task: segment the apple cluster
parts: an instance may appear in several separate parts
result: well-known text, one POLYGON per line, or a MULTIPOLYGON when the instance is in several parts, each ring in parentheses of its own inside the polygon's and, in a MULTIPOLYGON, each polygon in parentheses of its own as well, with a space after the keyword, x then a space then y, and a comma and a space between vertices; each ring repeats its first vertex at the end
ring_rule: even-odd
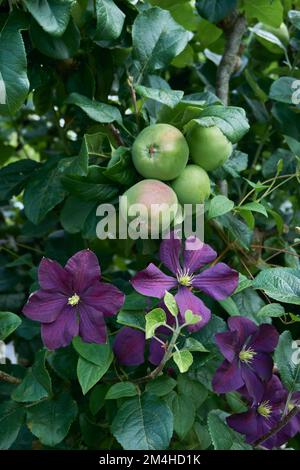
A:
MULTIPOLYGON (((228 158, 232 152, 232 144, 217 126, 205 127, 198 125, 191 128, 184 137, 180 130, 169 124, 162 123, 149 126, 142 130, 134 142, 132 149, 132 161, 137 171, 144 179, 137 183, 126 191, 124 195, 127 199, 127 207, 120 206, 120 211, 130 219, 129 208, 134 204, 142 204, 150 209, 154 204, 166 204, 170 207, 174 207, 174 203, 182 205, 189 204, 193 205, 202 204, 209 196, 211 191, 210 184, 210 179, 207 172, 214 170, 223 164, 228 158)), ((173 213, 173 218, 177 215, 173 213)))

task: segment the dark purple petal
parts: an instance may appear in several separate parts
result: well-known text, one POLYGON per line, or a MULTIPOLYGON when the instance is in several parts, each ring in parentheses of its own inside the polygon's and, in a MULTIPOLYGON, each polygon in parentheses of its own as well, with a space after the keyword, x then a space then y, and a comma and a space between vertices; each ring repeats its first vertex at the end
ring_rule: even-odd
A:
POLYGON ((298 413, 295 417, 290 420, 288 424, 277 433, 276 438, 276 447, 279 447, 285 443, 290 439, 300 432, 300 413, 298 413))
POLYGON ((219 263, 214 266, 207 269, 201 273, 195 276, 193 280, 193 286, 199 289, 216 300, 224 300, 233 293, 238 285, 238 272, 232 269, 224 263, 219 263))
POLYGON ((244 364, 240 364, 241 368, 241 374, 246 387, 248 393, 251 398, 253 398, 254 402, 257 403, 261 402, 264 392, 264 386, 262 382, 259 378, 254 371, 252 371, 248 365, 244 364))
POLYGON ((247 436, 250 436, 254 438, 257 437, 257 417, 255 409, 251 409, 246 412, 235 414, 230 416, 226 418, 226 420, 229 426, 236 431, 247 436))
POLYGON ((80 321, 79 330, 79 334, 84 341, 88 343, 93 343, 102 344, 107 342, 107 333, 105 321, 101 312, 91 306, 81 303, 79 306, 80 321))
POLYGON ((257 353, 253 358, 252 362, 251 363, 251 367, 255 372, 262 380, 267 381, 271 379, 272 375, 273 365, 273 361, 271 357, 267 354, 263 353, 257 353))
POLYGON ((209 245, 202 242, 196 237, 192 236, 187 239, 185 243, 184 258, 184 267, 191 273, 193 273, 207 264, 211 262, 216 258, 217 254, 209 245))
POLYGON ((272 378, 266 383, 263 396, 263 401, 269 401, 272 403, 272 407, 274 412, 280 413, 285 405, 287 396, 287 391, 283 386, 278 376, 273 374, 272 378))
POLYGON ((259 326, 257 333, 253 337, 249 343, 250 346, 256 351, 267 353, 273 352, 278 343, 279 335, 275 328, 271 325, 267 324, 263 324, 259 326))
POLYGON ((151 262, 146 269, 140 272, 135 275, 131 282, 135 290, 140 293, 146 296, 161 298, 165 295, 165 292, 177 286, 177 280, 174 278, 165 274, 153 264, 151 262))
POLYGON ((71 290, 71 286, 68 273, 60 264, 53 260, 47 258, 43 258, 40 263, 38 270, 38 280, 40 285, 42 289, 50 291, 54 291, 56 293, 60 292, 66 295, 72 294, 71 290))
POLYGON ((232 362, 234 358, 238 356, 239 350, 240 350, 238 342, 237 332, 233 332, 227 331, 229 332, 219 333, 215 335, 215 341, 224 357, 230 362, 232 362))
POLYGON ((81 297, 82 302, 86 305, 90 305, 100 312, 102 312, 104 316, 112 316, 118 313, 124 302, 125 297, 123 293, 116 287, 110 284, 100 282, 96 281, 89 289, 87 289, 81 297))
POLYGON ((185 312, 190 309, 192 312, 200 317, 199 322, 195 324, 188 327, 188 329, 191 333, 197 331, 205 326, 209 321, 211 317, 211 313, 209 309, 205 305, 202 300, 197 297, 186 287, 180 286, 178 292, 175 296, 176 301, 178 305, 180 313, 181 323, 185 323, 185 312))
POLYGON ((66 305, 58 317, 54 322, 46 324, 44 322, 41 327, 41 331, 42 339, 44 344, 47 348, 52 350, 67 346, 71 342, 73 337, 78 335, 79 329, 79 320, 76 311, 73 306, 66 305))
POLYGON ((123 327, 116 335, 113 347, 114 353, 119 363, 128 366, 137 366, 144 363, 145 338, 145 334, 141 331, 127 327, 123 327))
POLYGON ((237 390, 243 386, 244 382, 241 375, 241 371, 237 360, 231 363, 225 360, 217 370, 212 380, 213 390, 218 393, 227 393, 232 391, 237 390))
POLYGON ((160 259, 165 266, 175 275, 178 271, 180 269, 179 258, 180 253, 181 249, 181 241, 176 235, 176 233, 172 232, 169 239, 165 239, 161 242, 160 247, 160 259))
POLYGON ((67 304, 68 298, 60 293, 48 292, 43 290, 39 290, 30 295, 30 296, 22 311, 24 315, 33 320, 42 322, 43 323, 50 323, 56 320, 62 310, 67 304))
POLYGON ((239 316, 233 316, 228 319, 228 326, 231 331, 237 331, 238 337, 238 339, 241 345, 245 343, 249 336, 258 331, 258 326, 251 320, 245 317, 239 316))
POLYGON ((97 257, 93 252, 88 249, 78 252, 69 259, 65 267, 65 269, 72 278, 72 284, 73 292, 78 294, 78 295, 91 286, 95 282, 100 280, 101 273, 99 263, 97 257))
POLYGON ((150 342, 149 351, 149 356, 148 358, 150 363, 154 365, 159 365, 163 358, 165 353, 166 348, 155 338, 152 338, 150 342))

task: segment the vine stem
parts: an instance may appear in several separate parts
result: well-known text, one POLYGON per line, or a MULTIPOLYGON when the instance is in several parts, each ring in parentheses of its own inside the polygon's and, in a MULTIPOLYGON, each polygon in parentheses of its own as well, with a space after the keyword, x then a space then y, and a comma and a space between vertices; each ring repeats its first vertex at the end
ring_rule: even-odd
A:
POLYGON ((242 38, 247 28, 246 20, 244 15, 239 15, 235 11, 232 16, 233 22, 227 29, 228 33, 225 49, 217 72, 216 87, 216 95, 222 100, 225 105, 228 105, 229 95, 229 84, 231 76, 234 71, 239 54, 242 38))
POLYGON ((280 421, 270 430, 254 442, 253 446, 256 447, 260 446, 261 444, 271 437, 275 435, 289 423, 291 419, 297 415, 300 411, 300 406, 296 405, 288 414, 284 416, 284 418, 280 421))
POLYGON ((111 123, 109 125, 108 123, 108 128, 109 128, 115 140, 119 147, 120 146, 124 146, 124 142, 121 135, 119 130, 111 123))
POLYGON ((16 385, 21 383, 22 382, 21 379, 18 378, 10 375, 2 371, 0 371, 0 380, 2 380, 11 384, 16 384, 16 385))

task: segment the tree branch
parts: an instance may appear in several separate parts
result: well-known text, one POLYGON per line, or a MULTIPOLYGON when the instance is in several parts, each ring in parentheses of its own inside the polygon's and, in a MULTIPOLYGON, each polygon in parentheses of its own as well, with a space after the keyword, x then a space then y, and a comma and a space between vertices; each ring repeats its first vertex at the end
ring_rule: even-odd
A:
POLYGON ((121 135, 120 131, 111 123, 109 125, 108 123, 108 128, 109 128, 115 140, 119 147, 120 146, 124 146, 124 142, 121 135))
POLYGON ((238 15, 235 11, 233 24, 228 31, 228 35, 226 44, 224 52, 217 72, 216 87, 216 94, 223 102, 226 106, 228 104, 229 92, 229 84, 230 78, 235 68, 239 54, 240 47, 242 39, 247 27, 246 20, 244 15, 238 15))
POLYGON ((0 380, 2 380, 11 384, 19 384, 21 383, 21 379, 17 378, 6 373, 2 371, 0 371, 0 380))
POLYGON ((276 434, 289 423, 290 420, 297 415, 300 411, 300 407, 296 405, 295 405, 293 409, 280 421, 269 431, 258 439, 257 439, 253 445, 254 447, 258 447, 259 446, 268 439, 276 434))

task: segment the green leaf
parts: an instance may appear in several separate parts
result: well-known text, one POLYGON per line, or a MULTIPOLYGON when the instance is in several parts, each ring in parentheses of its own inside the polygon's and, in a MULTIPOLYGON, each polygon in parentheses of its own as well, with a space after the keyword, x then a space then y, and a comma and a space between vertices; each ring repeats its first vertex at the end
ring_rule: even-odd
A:
POLYGON ((145 315, 146 323, 146 339, 148 339, 154 336, 155 334, 155 330, 160 326, 164 325, 166 321, 166 315, 165 311, 161 308, 156 308, 150 312, 145 315))
POLYGON ((220 217, 219 222, 224 225, 228 230, 230 234, 230 238, 238 242, 242 246, 246 249, 250 249, 249 248, 252 238, 253 233, 252 232, 243 221, 238 218, 231 213, 228 213, 220 217))
POLYGON ((80 356, 78 360, 77 371, 77 375, 82 391, 84 395, 101 379, 108 369, 110 364, 109 362, 108 366, 104 364, 103 367, 99 365, 95 365, 95 364, 87 360, 80 356))
POLYGON ((167 66, 171 61, 175 57, 185 48, 189 40, 190 34, 184 28, 174 21, 170 12, 154 7, 139 13, 134 22, 132 30, 133 50, 133 56, 136 61, 137 76, 139 74, 139 80, 145 75, 153 71, 161 69, 167 66))
POLYGON ((27 159, 25 160, 21 160, 10 164, 6 166, 0 170, 0 200, 8 199, 14 195, 18 195, 23 189, 25 185, 29 178, 32 178, 35 171, 40 165, 36 162, 32 160, 27 159))
POLYGON ((233 177, 236 178, 240 176, 239 174, 246 169, 247 169, 248 163, 248 155, 242 152, 235 150, 233 152, 227 161, 223 164, 222 168, 229 174, 233 177))
POLYGON ((238 142, 248 131, 250 127, 244 109, 239 107, 215 105, 204 108, 199 118, 191 120, 185 127, 185 133, 192 127, 196 125, 205 126, 203 127, 217 126, 232 143, 238 142))
POLYGON ((190 310, 186 310, 185 313, 184 318, 185 316, 185 323, 187 323, 189 325, 193 325, 199 322, 199 315, 195 314, 190 310))
POLYGON ((109 387, 107 384, 97 384, 92 390, 89 396, 89 408, 92 414, 92 415, 96 415, 102 408, 105 404, 105 397, 109 387))
POLYGON ((37 170, 29 180, 25 189, 23 200, 24 202, 25 214, 30 221, 35 224, 39 224, 44 219, 48 212, 61 202, 64 198, 66 194, 61 182, 61 176, 57 164, 59 160, 56 158, 52 157, 37 170))
POLYGON ((255 35, 256 36, 265 40, 273 44, 274 44, 283 51, 287 50, 285 46, 276 35, 270 32, 263 29, 263 25, 258 24, 258 25, 253 28, 249 28, 255 35))
POLYGON ((236 209, 243 210, 247 210, 253 212, 257 212, 262 214, 266 217, 268 217, 268 214, 266 209, 262 204, 255 202, 251 202, 249 203, 242 205, 244 206, 240 206, 236 209))
POLYGON ((260 272, 256 277, 253 283, 254 288, 262 290, 270 297, 278 301, 293 304, 300 305, 300 269, 284 268, 272 268, 270 269, 266 269, 260 272))
POLYGON ((168 406, 159 398, 145 393, 144 395, 132 398, 123 403, 117 412, 112 424, 112 434, 125 450, 164 450, 168 448, 173 432, 173 416, 168 406))
POLYGON ((295 78, 291 77, 280 77, 272 83, 270 90, 269 97, 274 100, 283 103, 289 104, 293 104, 293 95, 296 89, 293 85, 295 82, 295 78))
POLYGON ((277 303, 272 303, 268 304, 263 307, 258 311, 257 316, 262 317, 268 318, 271 317, 280 317, 284 315, 285 315, 285 310, 283 306, 277 303))
POLYGON ((136 91, 139 95, 144 97, 164 104, 173 109, 180 101, 183 97, 184 94, 183 91, 175 90, 170 90, 156 89, 147 87, 140 85, 135 86, 136 91))
POLYGON ((208 219, 211 219, 222 215, 232 210, 234 206, 234 202, 230 200, 225 196, 221 195, 218 195, 213 198, 210 202, 209 206, 208 219))
POLYGON ((74 1, 72 0, 24 0, 24 3, 27 9, 43 29, 50 34, 57 36, 61 36, 65 31, 69 21, 70 17, 71 8, 74 1))
POLYGON ((33 45, 43 54, 51 58, 61 60, 66 60, 72 58, 78 51, 80 44, 80 32, 72 18, 71 18, 65 31, 60 37, 47 34, 33 19, 30 26, 30 35, 33 45))
POLYGON ((164 303, 168 309, 171 314, 175 317, 178 315, 179 311, 175 298, 172 294, 167 291, 166 292, 164 298, 164 303))
POLYGON ((4 340, 14 331, 20 326, 22 322, 21 318, 13 313, 9 312, 0 312, 0 340, 4 340))
POLYGON ((102 344, 86 343, 78 336, 73 339, 72 344, 77 352, 81 357, 94 364, 103 368, 104 370, 103 374, 104 374, 112 362, 113 356, 110 344, 102 344))
POLYGON ((230 14, 230 13, 236 6, 238 0, 196 0, 196 7, 198 11, 199 15, 212 23, 217 23, 230 14))
POLYGON ((118 313, 117 322, 123 325, 135 328, 140 330, 145 331, 145 315, 144 310, 127 310, 123 309, 118 313))
POLYGON ((96 35, 94 39, 99 40, 113 40, 117 39, 120 35, 122 31, 124 23, 125 18, 125 14, 120 10, 112 0, 96 0, 95 4, 96 6, 96 16, 97 20, 96 35))
POLYGON ((100 123, 111 123, 115 121, 122 124, 122 117, 120 111, 114 106, 103 103, 90 99, 83 95, 76 93, 72 93, 67 97, 66 103, 75 105, 79 107, 93 120, 100 123))
POLYGON ((184 349, 193 352, 209 352, 204 346, 203 344, 194 338, 192 337, 188 337, 185 342, 184 345, 184 349))
POLYGON ((246 15, 248 20, 255 18, 259 21, 268 25, 275 27, 279 27, 283 20, 283 8, 282 4, 280 0, 273 0, 271 5, 269 0, 247 0, 244 4, 246 15))
POLYGON ((115 384, 110 387, 106 394, 105 399, 108 400, 117 399, 125 397, 132 397, 138 395, 137 388, 132 382, 121 382, 115 384))
POLYGON ((150 394, 161 397, 167 395, 175 388, 176 384, 176 380, 170 377, 165 376, 161 376, 147 383, 145 389, 150 394))
POLYGON ((76 418, 78 409, 76 403, 67 392, 63 392, 58 398, 40 403, 27 409, 27 424, 31 432, 45 445, 53 447, 61 442, 67 435, 71 425, 76 418))
POLYGON ((182 374, 178 376, 178 392, 183 396, 185 396, 187 403, 192 403, 196 410, 200 408, 208 397, 208 391, 202 384, 197 381, 190 378, 188 374, 182 374))
POLYGON ((1 81, 0 96, 0 110, 4 109, 12 115, 19 109, 27 97, 29 90, 29 81, 27 75, 27 66, 26 53, 23 40, 20 31, 27 28, 27 19, 20 13, 13 12, 9 16, 2 29, 0 35, 0 77, 1 81))
POLYGON ((291 333, 288 331, 284 331, 280 336, 278 345, 275 350, 275 355, 274 359, 279 371, 281 379, 284 384, 287 388, 289 392, 300 391, 300 363, 299 346, 297 341, 293 341, 291 333))
POLYGON ((213 444, 215 450, 252 450, 252 447, 244 442, 244 439, 241 434, 238 433, 233 430, 227 425, 225 420, 228 414, 220 410, 211 410, 208 415, 208 425, 213 444))
POLYGON ((28 402, 37 401, 48 396, 52 394, 52 388, 51 379, 45 365, 46 355, 46 350, 41 350, 36 354, 36 358, 34 363, 32 367, 28 370, 24 378, 19 386, 13 390, 12 397, 16 402, 28 402))
POLYGON ((78 197, 73 196, 69 196, 66 200, 60 214, 60 221, 64 229, 70 233, 77 233, 83 230, 84 225, 87 218, 92 211, 96 212, 96 206, 99 204, 94 201, 85 201, 78 197))
POLYGON ((5 450, 9 449, 16 439, 18 435, 24 420, 24 416, 25 412, 24 408, 11 401, 5 401, 0 404, 0 450, 5 450))
POLYGON ((173 353, 172 357, 178 368, 181 373, 184 373, 188 371, 193 362, 193 356, 190 351, 186 350, 181 350, 174 353, 173 353))
POLYGON ((194 423, 196 415, 196 410, 194 404, 189 399, 187 395, 178 394, 173 392, 174 394, 170 401, 170 406, 172 410, 174 417, 174 430, 177 434, 180 439, 184 439, 185 437, 192 427, 194 423))
POLYGON ((103 175, 109 179, 115 182, 126 186, 130 186, 134 184, 138 179, 138 175, 133 165, 132 160, 131 154, 130 150, 124 147, 120 146, 112 151, 112 156, 107 165, 107 169, 103 171, 103 175))

